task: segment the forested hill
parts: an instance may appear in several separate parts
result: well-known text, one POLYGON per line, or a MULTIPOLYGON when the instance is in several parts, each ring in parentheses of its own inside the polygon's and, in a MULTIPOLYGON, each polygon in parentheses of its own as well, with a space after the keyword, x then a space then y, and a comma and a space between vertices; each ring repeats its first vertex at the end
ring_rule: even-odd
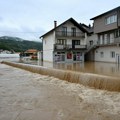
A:
POLYGON ((12 51, 19 52, 25 51, 29 49, 33 49, 42 50, 42 43, 40 42, 32 41, 24 40, 20 38, 14 37, 2 36, 4 37, 0 37, 0 49, 12 51))

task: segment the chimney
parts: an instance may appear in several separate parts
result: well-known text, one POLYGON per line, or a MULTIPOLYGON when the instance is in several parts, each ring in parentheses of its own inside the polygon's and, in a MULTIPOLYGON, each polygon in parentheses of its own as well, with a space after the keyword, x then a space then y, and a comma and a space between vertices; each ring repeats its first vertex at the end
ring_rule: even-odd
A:
POLYGON ((90 23, 88 27, 91 28, 91 27, 90 23))
POLYGON ((54 21, 54 28, 58 27, 57 26, 57 21, 54 21))

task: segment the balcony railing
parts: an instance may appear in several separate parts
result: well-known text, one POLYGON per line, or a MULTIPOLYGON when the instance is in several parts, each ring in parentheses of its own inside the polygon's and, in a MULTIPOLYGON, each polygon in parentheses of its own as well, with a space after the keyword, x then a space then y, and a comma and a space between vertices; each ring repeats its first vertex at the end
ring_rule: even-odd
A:
POLYGON ((55 37, 76 37, 85 38, 85 33, 75 32, 70 32, 60 31, 56 31, 55 35, 57 36, 55 37))
POLYGON ((75 49, 73 50, 82 49, 86 49, 87 47, 87 45, 64 45, 54 44, 54 49, 57 50, 64 50, 75 49))
POLYGON ((116 38, 112 39, 114 40, 107 40, 105 43, 105 41, 101 43, 99 39, 98 44, 98 45, 102 46, 107 45, 114 45, 118 43, 120 43, 120 37, 116 38))
POLYGON ((116 38, 115 38, 114 42, 116 43, 120 43, 120 37, 116 38))

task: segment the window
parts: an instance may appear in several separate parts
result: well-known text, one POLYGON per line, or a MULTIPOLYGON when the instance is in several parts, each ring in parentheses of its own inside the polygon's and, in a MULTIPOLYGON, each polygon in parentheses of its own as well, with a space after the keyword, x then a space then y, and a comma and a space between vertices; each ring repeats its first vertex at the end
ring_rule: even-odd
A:
POLYGON ((120 29, 116 29, 118 30, 115 30, 115 38, 120 37, 120 29))
POLYGON ((76 28, 71 28, 72 34, 71 32, 71 36, 74 36, 72 37, 76 36, 76 28))
POLYGON ((115 30, 115 37, 116 39, 119 35, 118 30, 115 30))
POLYGON ((57 52, 54 57, 54 61, 57 62, 61 61, 65 61, 65 52, 57 52))
POLYGON ((80 45, 80 40, 73 40, 75 41, 75 45, 80 45))
POLYGON ((110 43, 113 43, 114 41, 114 33, 110 33, 110 43))
POLYGON ((109 17, 107 18, 106 19, 106 24, 110 24, 110 17, 109 17))
POLYGON ((101 58, 105 57, 104 56, 104 53, 102 52, 100 52, 101 58))
POLYGON ((92 44, 93 46, 93 40, 90 40, 89 42, 91 47, 92 44))
POLYGON ((58 39, 57 42, 57 44, 61 45, 65 45, 66 44, 66 40, 64 39, 58 39))
POLYGON ((105 23, 106 25, 117 22, 117 15, 113 15, 111 16, 110 16, 105 19, 105 23))
POLYGON ((115 58, 115 53, 116 52, 112 51, 111 51, 110 55, 111 53, 111 58, 115 58))
POLYGON ((104 36, 104 43, 107 44, 108 36, 106 33, 104 36))
POLYGON ((73 60, 76 61, 80 61, 82 58, 82 52, 73 52, 73 60))
POLYGON ((120 35, 120 28, 119 30, 119 37, 120 35))
POLYGON ((100 35, 100 44, 104 44, 104 39, 103 35, 100 35))
POLYGON ((67 27, 62 27, 62 34, 63 36, 67 36, 67 27))

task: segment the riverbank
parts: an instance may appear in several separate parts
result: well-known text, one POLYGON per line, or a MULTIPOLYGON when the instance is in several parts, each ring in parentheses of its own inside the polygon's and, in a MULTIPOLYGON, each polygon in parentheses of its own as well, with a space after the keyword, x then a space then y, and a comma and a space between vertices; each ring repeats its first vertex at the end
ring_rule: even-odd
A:
POLYGON ((34 120, 32 119, 39 120, 85 120, 119 120, 120 116, 120 103, 119 105, 120 97, 120 93, 118 92, 111 92, 100 90, 96 90, 88 88, 78 84, 75 84, 60 80, 56 78, 51 77, 33 73, 19 69, 15 68, 2 64, 0 64, 0 120, 19 120, 23 119, 28 120, 34 120))

